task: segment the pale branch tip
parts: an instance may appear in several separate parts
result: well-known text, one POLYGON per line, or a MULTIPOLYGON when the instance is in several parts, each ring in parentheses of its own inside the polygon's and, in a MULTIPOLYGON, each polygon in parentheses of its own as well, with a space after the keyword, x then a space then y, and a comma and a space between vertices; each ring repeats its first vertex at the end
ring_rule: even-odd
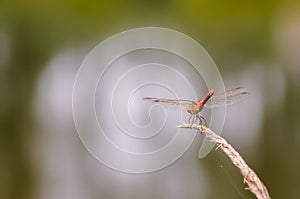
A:
POLYGON ((211 141, 216 143, 218 145, 217 148, 221 148, 224 153, 228 156, 234 165, 240 169, 240 171, 244 178, 244 183, 247 183, 248 187, 246 189, 250 191, 259 199, 270 199, 270 197, 268 191, 266 187, 261 181, 257 175, 247 164, 239 153, 222 137, 214 133, 212 130, 205 126, 193 124, 183 124, 176 127, 181 128, 188 128, 195 129, 199 130, 203 134, 211 141))

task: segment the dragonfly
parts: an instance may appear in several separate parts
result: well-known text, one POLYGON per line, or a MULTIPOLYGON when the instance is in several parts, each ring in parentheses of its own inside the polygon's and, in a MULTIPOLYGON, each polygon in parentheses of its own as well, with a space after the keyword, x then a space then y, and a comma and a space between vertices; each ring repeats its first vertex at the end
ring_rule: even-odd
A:
POLYGON ((155 98, 147 97, 143 98, 143 100, 149 101, 155 104, 159 104, 167 108, 177 109, 181 110, 182 109, 187 111, 190 115, 189 119, 189 123, 194 124, 198 119, 200 125, 202 125, 202 121, 204 121, 206 127, 207 123, 204 117, 199 114, 202 110, 225 106, 234 104, 239 101, 246 95, 248 94, 245 87, 238 87, 218 94, 214 94, 215 91, 213 90, 208 91, 206 95, 205 95, 203 99, 195 101, 192 100, 172 99, 155 98))

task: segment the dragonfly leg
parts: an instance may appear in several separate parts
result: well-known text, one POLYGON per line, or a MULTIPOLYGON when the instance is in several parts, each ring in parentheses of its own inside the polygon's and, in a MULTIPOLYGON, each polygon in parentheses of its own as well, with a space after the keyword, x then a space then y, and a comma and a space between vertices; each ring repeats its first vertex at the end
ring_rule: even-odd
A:
MULTIPOLYGON (((199 125, 202 127, 202 120, 201 115, 200 117, 197 113, 195 116, 196 120, 198 119, 199 121, 199 125)), ((202 134, 202 129, 201 127, 201 130, 197 130, 202 134)))
POLYGON ((206 119, 202 116, 200 115, 201 120, 203 120, 206 127, 208 126, 207 123, 206 119))
POLYGON ((189 123, 191 123, 191 119, 193 115, 191 114, 189 118, 189 123))
POLYGON ((193 125, 195 121, 195 117, 192 113, 191 118, 192 118, 191 123, 193 125))
POLYGON ((198 120, 199 118, 199 125, 202 125, 202 119, 200 115, 199 117, 198 113, 196 116, 198 120))

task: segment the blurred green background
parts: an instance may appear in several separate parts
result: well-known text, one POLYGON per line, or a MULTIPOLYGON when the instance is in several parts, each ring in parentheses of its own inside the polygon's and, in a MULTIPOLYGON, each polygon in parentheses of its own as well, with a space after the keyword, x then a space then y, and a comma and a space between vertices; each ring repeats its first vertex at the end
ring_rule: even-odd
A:
MULTIPOLYGON (((272 198, 300 198, 300 116, 299 112, 300 88, 299 80, 300 74, 300 1, 283 0, 271 1, 191 1, 170 0, 160 1, 156 0, 102 1, 17 1, 0 1, 0 127, 1 131, 0 146, 0 198, 7 199, 54 198, 255 198, 243 188, 242 179, 238 172, 218 150, 202 160, 197 160, 197 145, 174 164, 185 164, 189 156, 195 158, 189 163, 204 168, 205 178, 204 187, 200 187, 201 183, 187 183, 190 175, 180 176, 174 165, 160 171, 143 175, 131 175, 117 172, 107 168, 91 158, 81 145, 72 122, 72 116, 63 113, 64 108, 70 111, 71 104, 61 108, 62 116, 69 118, 58 124, 50 117, 57 117, 50 111, 56 106, 49 96, 41 94, 40 89, 49 82, 64 83, 62 78, 57 82, 55 75, 45 79, 45 74, 51 73, 51 65, 57 60, 64 60, 64 55, 74 60, 73 65, 78 68, 85 55, 99 42, 114 34, 132 28, 148 26, 164 27, 179 31, 193 38, 204 46, 214 60, 228 85, 239 85, 239 78, 246 84, 254 83, 253 94, 261 94, 256 136, 253 143, 243 147, 244 140, 240 143, 228 135, 229 142, 239 150, 246 160, 258 174, 268 188, 272 198), (171 179, 179 175, 177 187, 170 187, 164 179, 171 179), (64 159, 51 159, 51 153, 65 153, 64 159), (57 139, 61 145, 72 146, 66 151, 57 150, 57 139), (174 189, 182 190, 181 194, 169 195, 174 189), (197 195, 196 189, 203 189, 203 195, 197 195), (214 160, 221 161, 226 171, 214 160), (92 169, 100 173, 94 178, 92 169), (43 119, 44 114, 50 114, 49 118, 43 119)), ((72 82, 75 76, 74 71, 61 68, 72 82)), ((257 117, 246 120, 250 126, 257 117)), ((44 92, 53 93, 50 89, 44 92)))

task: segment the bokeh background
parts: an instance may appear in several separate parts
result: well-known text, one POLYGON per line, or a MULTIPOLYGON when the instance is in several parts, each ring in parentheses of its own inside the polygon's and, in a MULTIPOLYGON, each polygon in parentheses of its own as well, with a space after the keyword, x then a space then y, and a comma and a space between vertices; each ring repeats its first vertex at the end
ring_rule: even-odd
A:
POLYGON ((187 152, 176 162, 163 170, 146 174, 136 175, 121 173, 106 167, 95 160, 83 147, 77 135, 72 117, 71 102, 72 87, 77 70, 87 53, 101 41, 114 34, 132 28, 148 26, 158 26, 176 30, 190 36, 204 46, 216 63, 224 79, 226 87, 246 86, 250 92, 249 100, 236 107, 229 108, 223 135, 238 150, 267 186, 272 198, 300 198, 300 116, 299 112, 300 88, 299 84, 300 72, 300 2, 295 0, 253 1, 183 1, 177 0, 157 1, 136 0, 122 1, 33 1, 9 1, 1 0, 0 5, 0 175, 0 199, 97 198, 117 199, 131 198, 255 198, 245 189, 239 172, 220 151, 213 151, 204 159, 198 160, 197 155, 199 144, 197 139, 187 152))

